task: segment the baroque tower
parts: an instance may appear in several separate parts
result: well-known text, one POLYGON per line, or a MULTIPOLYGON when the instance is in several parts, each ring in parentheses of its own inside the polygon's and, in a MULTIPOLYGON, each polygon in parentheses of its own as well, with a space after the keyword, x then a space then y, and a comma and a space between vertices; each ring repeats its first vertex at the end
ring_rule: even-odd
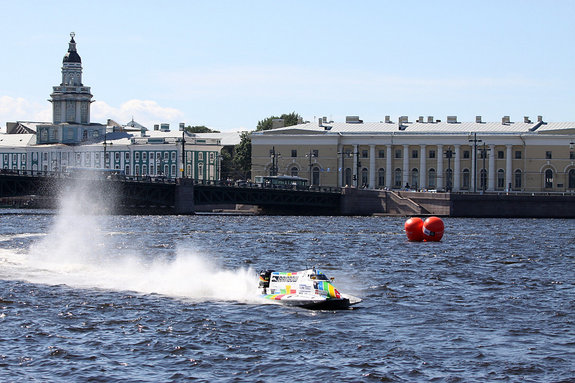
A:
POLYGON ((72 31, 68 51, 63 58, 62 75, 62 81, 60 86, 54 86, 50 101, 53 107, 53 124, 60 124, 64 123, 73 124, 90 124, 90 108, 91 100, 93 96, 90 92, 90 87, 87 87, 82 84, 82 68, 81 59, 76 49, 76 43, 74 39, 75 34, 72 31))

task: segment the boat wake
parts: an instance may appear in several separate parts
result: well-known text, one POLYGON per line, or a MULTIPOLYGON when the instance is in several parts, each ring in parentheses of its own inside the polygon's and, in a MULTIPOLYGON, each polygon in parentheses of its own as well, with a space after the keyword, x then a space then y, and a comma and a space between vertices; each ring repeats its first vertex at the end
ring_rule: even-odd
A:
MULTIPOLYGON (((54 285, 64 284, 76 288, 95 288, 122 291, 130 291, 146 294, 155 293, 184 299, 237 301, 245 303, 255 302, 257 298, 257 274, 250 269, 225 270, 214 261, 208 259, 184 244, 169 254, 159 252, 150 256, 150 248, 127 250, 111 232, 118 231, 118 226, 105 232, 102 228, 111 226, 112 216, 93 213, 99 211, 96 205, 74 195, 61 200, 60 208, 49 231, 41 237, 28 249, 3 249, 0 253, 0 278, 54 285)), ((130 240, 128 232, 122 240, 130 240)), ((82 193, 82 188, 78 188, 78 193, 82 193)))

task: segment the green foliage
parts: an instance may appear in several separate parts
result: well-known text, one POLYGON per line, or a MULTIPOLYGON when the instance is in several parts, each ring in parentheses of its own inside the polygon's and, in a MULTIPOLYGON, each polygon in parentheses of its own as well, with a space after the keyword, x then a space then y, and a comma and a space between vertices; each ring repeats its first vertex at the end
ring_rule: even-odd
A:
POLYGON ((251 143, 250 132, 245 132, 241 133, 241 140, 239 144, 235 146, 235 154, 233 157, 232 163, 236 171, 241 174, 243 179, 249 179, 251 176, 251 143))
POLYGON ((219 131, 213 130, 205 126, 187 126, 185 129, 186 132, 191 133, 219 133, 219 131))

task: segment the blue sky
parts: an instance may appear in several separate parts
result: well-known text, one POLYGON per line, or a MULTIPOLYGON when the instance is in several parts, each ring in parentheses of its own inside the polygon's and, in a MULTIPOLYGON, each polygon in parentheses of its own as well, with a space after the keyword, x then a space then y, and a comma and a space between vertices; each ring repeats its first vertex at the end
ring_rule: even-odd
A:
POLYGON ((473 121, 477 114, 490 122, 509 114, 514 121, 543 114, 545 121, 575 121, 575 1, 485 0, 423 1, 216 1, 18 1, 0 0, 1 28, 0 51, 0 123, 18 120, 50 121, 51 115, 49 97, 53 86, 60 84, 62 59, 68 48, 69 32, 75 32, 78 51, 83 61, 83 83, 93 89, 92 121, 104 123, 108 117, 125 124, 132 118, 146 125, 163 122, 203 125, 226 131, 254 129, 258 121, 272 115, 296 112, 309 121, 321 115, 340 122, 348 115, 359 115, 365 122, 406 115, 413 121, 420 115, 444 119, 449 115, 457 115, 460 121, 473 121))

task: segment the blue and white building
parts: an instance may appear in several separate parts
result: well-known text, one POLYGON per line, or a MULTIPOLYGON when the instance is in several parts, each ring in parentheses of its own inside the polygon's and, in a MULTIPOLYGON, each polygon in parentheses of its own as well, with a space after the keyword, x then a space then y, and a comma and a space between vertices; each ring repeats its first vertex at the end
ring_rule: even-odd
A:
POLYGON ((223 135, 211 134, 189 134, 182 131, 183 123, 178 131, 171 131, 168 124, 157 124, 152 131, 132 120, 124 126, 110 119, 104 124, 91 122, 90 111, 92 100, 91 88, 82 83, 82 62, 76 48, 75 36, 72 32, 68 50, 63 59, 61 84, 53 87, 50 99, 53 117, 51 122, 34 122, 28 121, 6 122, 6 132, 0 133, 0 168, 5 170, 34 172, 64 172, 70 167, 118 169, 124 171, 127 176, 139 177, 144 176, 160 176, 170 178, 191 178, 201 181, 210 181, 219 180, 221 168, 220 155, 223 135))

